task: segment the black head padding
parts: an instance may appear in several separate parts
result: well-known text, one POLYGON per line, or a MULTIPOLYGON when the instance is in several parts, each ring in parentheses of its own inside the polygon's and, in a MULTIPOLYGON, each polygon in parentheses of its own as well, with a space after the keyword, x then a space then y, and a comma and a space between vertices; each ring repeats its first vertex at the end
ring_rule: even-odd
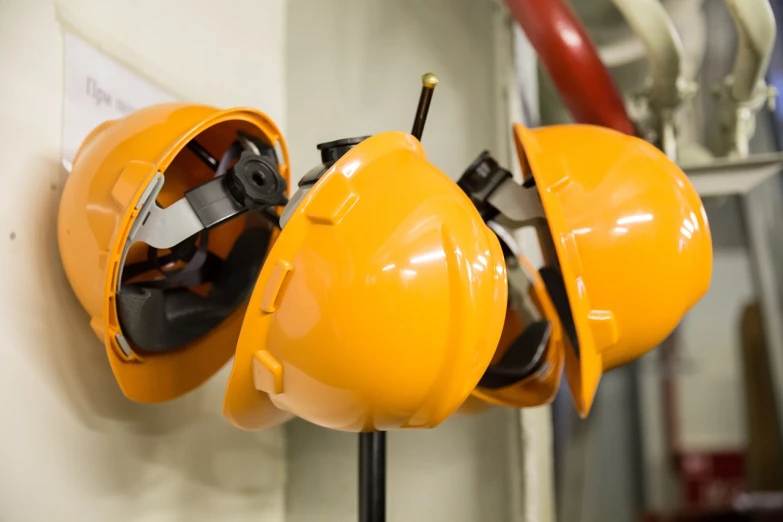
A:
POLYGON ((562 274, 557 267, 547 267, 540 268, 539 273, 544 283, 546 289, 550 297, 570 343, 577 357, 579 357, 579 339, 577 335, 575 324, 562 274))
POLYGON ((509 386, 519 382, 534 374, 541 366, 546 356, 546 351, 551 332, 551 325, 549 321, 543 320, 528 325, 523 332, 510 346, 499 362, 487 369, 479 382, 479 387, 490 389, 497 389, 509 386))
POLYGON ((176 349, 201 337, 217 326, 249 298, 261 268, 269 244, 271 233, 268 228, 248 228, 239 236, 226 259, 215 272, 211 288, 206 296, 199 295, 186 288, 163 288, 154 282, 142 282, 123 284, 117 296, 117 309, 122 333, 143 352, 164 352, 176 349))

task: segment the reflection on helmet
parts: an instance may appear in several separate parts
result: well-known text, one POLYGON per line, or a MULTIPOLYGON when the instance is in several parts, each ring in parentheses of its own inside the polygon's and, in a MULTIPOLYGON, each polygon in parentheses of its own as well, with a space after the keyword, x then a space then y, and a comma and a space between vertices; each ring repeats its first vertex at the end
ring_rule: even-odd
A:
MULTIPOLYGON (((224 402, 224 414, 233 424, 246 429, 266 428, 271 410, 283 410, 319 425, 339 430, 360 431, 434 427, 462 405, 485 371, 500 338, 507 297, 506 277, 501 246, 466 196, 446 176, 427 162, 421 144, 409 134, 388 131, 359 142, 330 166, 318 167, 306 176, 282 216, 283 229, 264 266, 250 300, 224 402)), ((344 147, 343 139, 329 147, 344 147)))
POLYGON ((104 344, 115 376, 125 396, 139 402, 158 402, 176 398, 203 383, 230 358, 238 337, 245 305, 266 253, 276 236, 270 223, 244 201, 227 197, 244 178, 261 175, 273 198, 283 198, 288 174, 288 156, 280 132, 266 116, 252 109, 218 110, 210 107, 184 104, 165 104, 142 109, 122 119, 101 124, 85 140, 75 158, 61 198, 58 220, 58 239, 63 266, 73 290, 90 317, 91 325, 104 344))

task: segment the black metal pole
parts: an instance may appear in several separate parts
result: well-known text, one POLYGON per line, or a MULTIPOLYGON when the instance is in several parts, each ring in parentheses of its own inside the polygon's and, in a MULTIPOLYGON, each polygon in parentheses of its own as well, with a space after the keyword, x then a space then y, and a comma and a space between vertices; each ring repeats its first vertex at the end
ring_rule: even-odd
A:
POLYGON ((367 432, 359 434, 359 522, 385 522, 386 480, 386 432, 367 432))

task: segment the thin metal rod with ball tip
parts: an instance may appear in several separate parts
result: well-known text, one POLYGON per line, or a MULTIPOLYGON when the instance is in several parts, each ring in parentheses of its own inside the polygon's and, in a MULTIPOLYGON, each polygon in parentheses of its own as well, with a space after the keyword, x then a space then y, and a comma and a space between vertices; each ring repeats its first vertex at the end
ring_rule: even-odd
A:
POLYGON ((432 73, 427 73, 422 76, 422 88, 411 134, 421 141, 421 139, 434 90, 439 81, 437 76, 432 73))

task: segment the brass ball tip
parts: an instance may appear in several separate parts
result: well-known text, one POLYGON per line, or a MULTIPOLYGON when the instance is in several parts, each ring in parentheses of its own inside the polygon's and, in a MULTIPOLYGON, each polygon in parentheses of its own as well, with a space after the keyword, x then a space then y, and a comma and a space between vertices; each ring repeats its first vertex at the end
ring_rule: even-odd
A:
POLYGON ((427 73, 422 76, 422 83, 423 87, 433 89, 439 82, 438 77, 433 73, 427 73))

